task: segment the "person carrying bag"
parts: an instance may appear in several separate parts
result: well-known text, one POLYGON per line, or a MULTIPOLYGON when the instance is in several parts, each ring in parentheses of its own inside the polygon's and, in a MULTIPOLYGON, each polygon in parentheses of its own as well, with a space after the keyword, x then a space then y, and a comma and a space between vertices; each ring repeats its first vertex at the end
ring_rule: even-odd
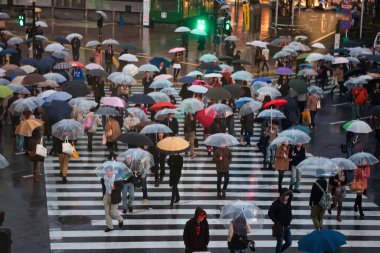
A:
POLYGON ((64 141, 60 140, 62 142, 61 145, 58 145, 57 144, 59 156, 58 154, 60 165, 60 174, 62 178, 62 181, 63 183, 67 183, 68 166, 69 160, 71 156, 74 152, 74 148, 70 142, 69 142, 67 136, 64 141))

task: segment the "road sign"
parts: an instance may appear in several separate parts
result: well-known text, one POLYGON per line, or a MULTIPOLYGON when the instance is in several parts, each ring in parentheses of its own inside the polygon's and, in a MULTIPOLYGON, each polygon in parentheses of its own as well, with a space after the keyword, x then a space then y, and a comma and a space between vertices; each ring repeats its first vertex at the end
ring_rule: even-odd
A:
POLYGON ((352 4, 352 0, 343 0, 342 3, 343 4, 351 5, 352 4))
POLYGON ((349 42, 349 37, 345 37, 341 40, 344 42, 349 42))
POLYGON ((352 14, 351 13, 350 9, 343 9, 342 12, 343 16, 348 17, 352 14))
POLYGON ((342 9, 351 9, 352 7, 352 5, 342 5, 342 9))
POLYGON ((348 21, 342 21, 341 24, 341 28, 345 30, 348 30, 350 27, 350 22, 348 21))

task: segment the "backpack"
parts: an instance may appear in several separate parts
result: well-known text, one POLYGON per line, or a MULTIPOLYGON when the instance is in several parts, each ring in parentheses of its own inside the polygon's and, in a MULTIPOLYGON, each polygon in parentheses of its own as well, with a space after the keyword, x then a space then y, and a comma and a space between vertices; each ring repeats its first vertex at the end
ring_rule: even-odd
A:
POLYGON ((324 190, 322 188, 319 184, 319 183, 316 182, 316 184, 323 193, 323 194, 318 204, 321 207, 325 210, 326 210, 330 208, 332 203, 331 196, 324 190))
POLYGON ((89 115, 84 121, 83 124, 86 130, 87 129, 91 129, 94 123, 94 117, 93 115, 89 115))

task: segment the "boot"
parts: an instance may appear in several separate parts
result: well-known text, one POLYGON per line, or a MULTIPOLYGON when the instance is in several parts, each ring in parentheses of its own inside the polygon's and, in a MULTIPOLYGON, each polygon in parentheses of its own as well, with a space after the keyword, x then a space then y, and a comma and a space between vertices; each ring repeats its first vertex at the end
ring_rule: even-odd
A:
POLYGON ((341 222, 341 210, 342 209, 338 208, 337 213, 337 221, 341 222))

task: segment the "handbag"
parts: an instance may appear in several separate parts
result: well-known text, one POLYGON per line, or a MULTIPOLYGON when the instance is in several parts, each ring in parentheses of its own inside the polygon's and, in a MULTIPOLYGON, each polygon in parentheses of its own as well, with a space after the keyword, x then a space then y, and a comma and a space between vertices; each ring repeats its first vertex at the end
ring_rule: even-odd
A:
POLYGON ((35 154, 44 158, 48 157, 47 156, 47 150, 43 145, 43 138, 41 138, 40 143, 36 145, 36 152, 35 154))
POLYGON ((316 184, 318 187, 323 193, 323 194, 319 202, 318 201, 318 205, 324 209, 325 210, 329 209, 331 206, 332 202, 330 194, 328 193, 324 190, 323 189, 319 184, 320 183, 316 183, 316 184))
POLYGON ((354 179, 351 183, 348 184, 350 189, 351 190, 358 193, 363 192, 364 188, 364 184, 363 181, 354 179))
POLYGON ((92 115, 88 115, 88 117, 84 120, 83 124, 85 128, 86 129, 91 129, 93 125, 94 121, 94 116, 92 115))
POLYGON ((71 157, 74 158, 78 159, 79 157, 79 155, 74 145, 73 146, 73 155, 72 153, 71 157))
POLYGON ((275 237, 283 237, 284 235, 284 226, 280 225, 275 225, 277 224, 273 225, 272 226, 272 236, 275 237))
POLYGON ((67 155, 72 155, 74 151, 74 147, 71 145, 72 144, 68 142, 68 138, 66 137, 65 141, 62 144, 62 153, 69 154, 67 155))
POLYGON ((105 132, 105 136, 107 137, 111 137, 113 134, 112 125, 109 121, 109 125, 112 127, 110 128, 105 132))

